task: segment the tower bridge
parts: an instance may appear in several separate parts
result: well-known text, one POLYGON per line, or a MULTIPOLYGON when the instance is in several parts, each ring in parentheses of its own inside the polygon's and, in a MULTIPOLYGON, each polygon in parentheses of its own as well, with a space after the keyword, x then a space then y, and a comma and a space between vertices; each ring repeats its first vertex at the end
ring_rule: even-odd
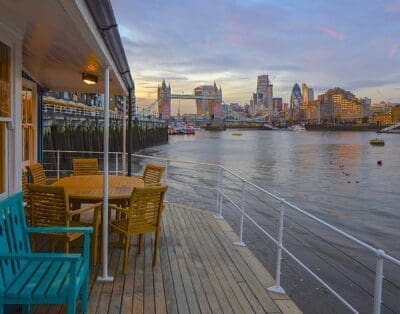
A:
POLYGON ((181 94, 171 93, 171 86, 166 84, 165 80, 163 80, 161 86, 158 86, 157 93, 157 99, 150 104, 150 105, 138 112, 144 118, 152 114, 157 107, 158 115, 158 119, 167 120, 171 117, 171 99, 195 100, 196 104, 196 114, 202 117, 201 121, 212 120, 216 119, 221 120, 241 122, 260 122, 260 117, 250 118, 246 117, 244 114, 231 110, 229 106, 222 98, 222 90, 220 86, 219 89, 214 81, 214 85, 204 85, 196 87, 193 94, 181 94), (208 118, 203 118, 208 116, 208 118))

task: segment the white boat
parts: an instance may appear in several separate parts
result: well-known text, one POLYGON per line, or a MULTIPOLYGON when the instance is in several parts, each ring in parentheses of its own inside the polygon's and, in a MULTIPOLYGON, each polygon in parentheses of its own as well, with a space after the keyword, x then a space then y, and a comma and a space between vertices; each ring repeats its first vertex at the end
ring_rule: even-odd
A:
POLYGON ((286 129, 289 131, 306 131, 306 128, 302 125, 294 125, 289 127, 286 129))

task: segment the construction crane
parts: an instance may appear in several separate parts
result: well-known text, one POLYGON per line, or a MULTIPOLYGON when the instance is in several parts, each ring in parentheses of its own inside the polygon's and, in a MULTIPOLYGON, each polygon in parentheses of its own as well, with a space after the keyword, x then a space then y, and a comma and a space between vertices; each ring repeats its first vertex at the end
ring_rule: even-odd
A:
POLYGON ((392 104, 391 103, 391 99, 389 99, 384 96, 379 89, 377 91, 380 96, 385 100, 388 105, 392 104))
POLYGON ((157 105, 159 101, 159 99, 157 99, 148 106, 144 108, 141 110, 142 118, 145 119, 146 119, 147 116, 151 115, 151 111, 155 105, 157 105))

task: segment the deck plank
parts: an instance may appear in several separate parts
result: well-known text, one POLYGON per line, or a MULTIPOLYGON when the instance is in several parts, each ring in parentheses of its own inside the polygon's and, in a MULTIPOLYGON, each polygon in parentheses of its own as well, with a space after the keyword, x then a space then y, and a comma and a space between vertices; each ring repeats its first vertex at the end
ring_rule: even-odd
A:
MULTIPOLYGON (((233 310, 236 313, 249 313, 253 312, 252 308, 243 295, 241 290, 237 283, 234 279, 227 263, 227 256, 222 256, 212 240, 210 234, 207 232, 202 232, 201 229, 198 235, 199 243, 204 246, 209 253, 209 257, 211 261, 212 268, 214 269, 217 274, 217 277, 225 293, 227 298, 230 302, 233 310)), ((193 212, 191 215, 191 219, 199 225, 202 223, 199 221, 204 219, 200 216, 198 214, 193 212)))
MULTIPOLYGON (((226 221, 215 220, 212 214, 206 211, 188 208, 180 205, 168 204, 164 212, 156 267, 152 267, 154 235, 145 235, 144 248, 141 254, 137 255, 137 237, 132 239, 129 254, 127 275, 122 274, 123 249, 110 247, 109 256, 109 274, 114 277, 114 281, 110 283, 97 282, 96 278, 102 273, 102 264, 90 268, 89 284, 90 292, 88 313, 222 313, 288 313, 296 314, 301 312, 292 300, 286 295, 279 295, 268 292, 267 288, 274 283, 274 279, 247 247, 239 247, 232 245, 238 238, 226 221)), ((34 306, 34 313, 65 313, 66 306, 34 306)), ((79 251, 80 247, 73 250, 79 251)))
POLYGON ((180 249, 185 261, 187 268, 193 287, 194 291, 201 313, 212 313, 204 290, 202 285, 195 265, 193 261, 195 260, 196 256, 192 256, 190 250, 190 245, 188 245, 188 241, 185 239, 188 233, 188 229, 186 225, 181 216, 177 215, 172 211, 170 216, 169 214, 171 227, 176 230, 176 234, 182 246, 180 249))
MULTIPOLYGON (((185 239, 187 242, 189 248, 190 246, 190 254, 192 258, 192 262, 194 265, 199 277, 200 282, 204 290, 204 292, 212 313, 217 313, 222 312, 218 299, 207 273, 202 261, 203 252, 197 247, 198 243, 197 239, 193 233, 194 232, 189 232, 185 235, 185 239)), ((178 216, 180 216, 188 229, 192 231, 192 227, 189 222, 185 221, 184 214, 178 216)), ((206 306, 205 303, 201 305, 206 306)))

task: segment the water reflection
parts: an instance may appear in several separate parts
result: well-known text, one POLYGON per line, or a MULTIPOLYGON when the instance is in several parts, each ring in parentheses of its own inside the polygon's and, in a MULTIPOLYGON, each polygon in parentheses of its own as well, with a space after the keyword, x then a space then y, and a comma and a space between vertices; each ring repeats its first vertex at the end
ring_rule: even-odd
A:
POLYGON ((369 132, 282 132, 260 131, 241 131, 242 137, 232 136, 232 131, 222 132, 210 132, 202 131, 194 136, 171 136, 169 144, 150 149, 147 152, 170 158, 222 164, 261 186, 279 194, 334 224, 375 245, 384 248, 396 256, 400 256, 400 244, 398 240, 400 236, 399 186, 400 178, 400 135, 382 135, 386 143, 385 147, 374 147, 369 145, 369 140, 377 135, 369 132), (377 160, 383 160, 383 166, 377 166, 377 160))

